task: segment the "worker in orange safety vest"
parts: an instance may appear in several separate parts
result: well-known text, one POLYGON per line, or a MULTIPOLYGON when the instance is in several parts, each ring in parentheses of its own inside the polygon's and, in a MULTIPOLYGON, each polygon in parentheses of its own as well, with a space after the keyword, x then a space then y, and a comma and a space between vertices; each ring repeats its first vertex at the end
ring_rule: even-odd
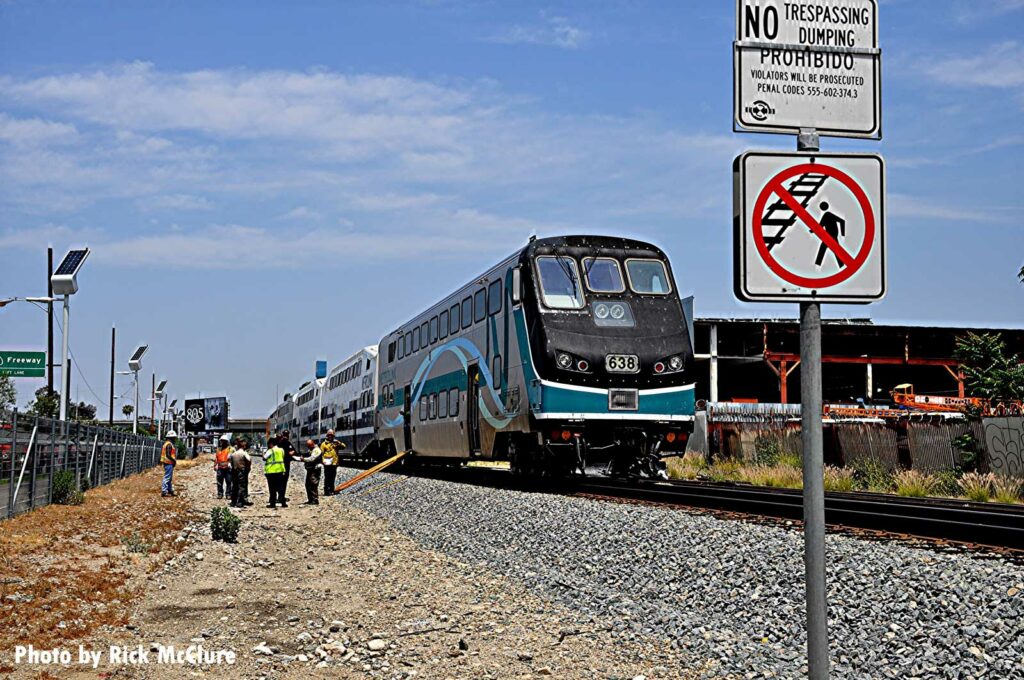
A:
POLYGON ((234 449, 230 444, 230 438, 226 435, 222 435, 219 440, 214 463, 216 477, 217 499, 231 498, 232 482, 229 458, 234 449))

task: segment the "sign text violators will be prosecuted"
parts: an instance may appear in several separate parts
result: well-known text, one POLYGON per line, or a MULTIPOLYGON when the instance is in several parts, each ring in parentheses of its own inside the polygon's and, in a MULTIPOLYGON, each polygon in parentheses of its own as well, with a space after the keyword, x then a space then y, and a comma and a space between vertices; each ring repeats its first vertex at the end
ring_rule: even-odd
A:
POLYGON ((803 128, 814 128, 823 135, 879 138, 881 134, 880 55, 878 48, 877 8, 874 0, 737 0, 737 40, 734 50, 734 122, 737 130, 794 133, 803 128))

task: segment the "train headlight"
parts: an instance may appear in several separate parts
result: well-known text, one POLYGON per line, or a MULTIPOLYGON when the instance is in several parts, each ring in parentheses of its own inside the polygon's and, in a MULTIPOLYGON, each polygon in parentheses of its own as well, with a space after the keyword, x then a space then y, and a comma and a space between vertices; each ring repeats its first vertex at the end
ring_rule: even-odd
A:
MULTIPOLYGON (((602 319, 606 319, 609 315, 609 309, 608 305, 601 303, 594 306, 594 313, 597 318, 602 319)), ((621 318, 620 316, 615 318, 621 318)))
POLYGON ((613 319, 620 320, 625 316, 625 308, 620 304, 614 304, 611 308, 611 315, 613 319))
POLYGON ((677 356, 674 356, 669 359, 668 364, 669 368, 673 371, 678 371, 682 369, 683 363, 681 358, 677 356))
POLYGON ((569 369, 572 365, 573 361, 571 356, 565 353, 559 353, 556 360, 559 367, 563 369, 569 369))

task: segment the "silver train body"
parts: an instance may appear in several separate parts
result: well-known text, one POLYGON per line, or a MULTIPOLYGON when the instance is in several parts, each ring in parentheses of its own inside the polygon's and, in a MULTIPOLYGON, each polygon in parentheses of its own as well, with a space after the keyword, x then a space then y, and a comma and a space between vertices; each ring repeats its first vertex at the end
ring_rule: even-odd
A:
MULTIPOLYGON (((296 393, 293 420, 301 429, 296 438, 311 436, 317 424, 333 418, 337 437, 352 437, 351 455, 380 458, 401 450, 412 450, 417 457, 452 463, 476 458, 509 460, 516 471, 528 473, 581 471, 598 459, 621 473, 649 471, 659 456, 682 449, 692 427, 694 412, 692 317, 676 291, 670 265, 663 252, 648 243, 612 237, 572 236, 535 240, 383 337, 377 348, 365 348, 337 366, 331 374, 363 365, 358 397, 342 385, 305 385, 296 393), (325 390, 322 410, 317 410, 321 389, 325 390)), ((282 403, 271 417, 271 428, 280 431, 288 420, 288 408, 282 403)))

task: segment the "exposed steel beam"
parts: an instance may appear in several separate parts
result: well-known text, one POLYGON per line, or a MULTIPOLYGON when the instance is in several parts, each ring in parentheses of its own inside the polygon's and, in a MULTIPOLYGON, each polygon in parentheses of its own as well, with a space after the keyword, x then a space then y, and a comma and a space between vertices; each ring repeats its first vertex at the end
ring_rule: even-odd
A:
MULTIPOLYGON (((899 357, 844 356, 832 355, 825 355, 821 358, 823 363, 844 364, 859 364, 928 366, 957 367, 960 363, 954 359, 899 357)), ((799 354, 778 352, 766 351, 764 357, 767 361, 790 362, 799 360, 799 354)))

